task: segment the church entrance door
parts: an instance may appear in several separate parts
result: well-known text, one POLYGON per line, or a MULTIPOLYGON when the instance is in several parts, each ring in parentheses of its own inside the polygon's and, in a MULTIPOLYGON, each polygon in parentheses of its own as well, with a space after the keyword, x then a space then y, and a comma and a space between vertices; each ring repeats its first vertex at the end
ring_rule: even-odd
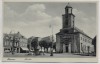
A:
POLYGON ((67 44, 65 48, 66 49, 66 53, 71 53, 71 44, 67 44))
POLYGON ((66 52, 68 52, 68 46, 66 44, 66 52))

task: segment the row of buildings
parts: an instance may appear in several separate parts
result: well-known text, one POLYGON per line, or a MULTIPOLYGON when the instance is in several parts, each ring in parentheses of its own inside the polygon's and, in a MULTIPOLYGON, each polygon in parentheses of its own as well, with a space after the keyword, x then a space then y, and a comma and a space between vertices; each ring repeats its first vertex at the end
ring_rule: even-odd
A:
POLYGON ((4 34, 3 40, 4 52, 10 52, 14 51, 15 53, 19 53, 24 52, 25 49, 25 52, 28 51, 27 44, 27 38, 26 38, 23 36, 18 32, 19 33, 15 33, 11 34, 13 33, 8 34, 4 34))
MULTIPOLYGON (((6 53, 10 52, 9 53, 13 52, 16 53, 25 53, 34 51, 34 47, 32 46, 33 44, 32 45, 33 39, 35 41, 36 39, 37 43, 37 49, 39 49, 41 51, 39 44, 40 41, 44 41, 48 43, 52 42, 51 41, 51 36, 49 36, 42 38, 32 36, 29 38, 25 38, 22 34, 21 36, 20 32, 16 33, 12 33, 6 34, 3 35, 3 42, 4 52, 6 53)), ((42 51, 44 51, 44 49, 42 46, 42 51)), ((50 51, 50 46, 49 48, 49 53, 50 51)), ((46 50, 45 49, 45 51, 46 51, 46 50)))

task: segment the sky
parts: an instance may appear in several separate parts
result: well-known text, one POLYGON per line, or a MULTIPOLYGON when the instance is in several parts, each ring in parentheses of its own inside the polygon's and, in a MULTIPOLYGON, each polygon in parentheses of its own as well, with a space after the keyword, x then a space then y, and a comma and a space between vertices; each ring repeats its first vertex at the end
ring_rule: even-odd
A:
MULTIPOLYGON (((48 2, 5 2, 4 4, 3 15, 4 13, 3 21, 4 19, 3 26, 3 32, 6 33, 10 33, 12 31, 14 33, 18 32, 18 31, 23 35, 28 38, 32 36, 40 37, 44 37, 48 36, 52 34, 52 29, 50 28, 50 24, 52 24, 53 28, 53 33, 54 35, 60 31, 61 28, 62 30, 62 15, 65 14, 65 6, 68 4, 65 2, 50 2, 52 3, 48 2)), ((71 6, 73 7, 73 13, 75 16, 75 26, 82 30, 83 31, 88 35, 93 38, 97 33, 96 34, 97 30, 97 20, 95 19, 97 19, 96 15, 97 17, 96 7, 96 3, 80 3, 74 2, 76 3, 71 2, 70 5, 71 6)))

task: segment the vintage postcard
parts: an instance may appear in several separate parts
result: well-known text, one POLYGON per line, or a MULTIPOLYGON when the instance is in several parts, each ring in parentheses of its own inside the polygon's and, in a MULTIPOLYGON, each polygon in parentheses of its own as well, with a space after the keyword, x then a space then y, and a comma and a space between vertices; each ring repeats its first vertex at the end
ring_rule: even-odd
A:
POLYGON ((98 15, 98 2, 97 0, 89 1, 81 1, 77 0, 73 1, 52 1, 46 0, 48 1, 44 1, 28 0, 30 1, 22 0, 4 0, 3 3, 3 57, 3 61, 8 61, 31 62, 98 62, 97 45, 97 27, 98 19, 97 21, 98 15))

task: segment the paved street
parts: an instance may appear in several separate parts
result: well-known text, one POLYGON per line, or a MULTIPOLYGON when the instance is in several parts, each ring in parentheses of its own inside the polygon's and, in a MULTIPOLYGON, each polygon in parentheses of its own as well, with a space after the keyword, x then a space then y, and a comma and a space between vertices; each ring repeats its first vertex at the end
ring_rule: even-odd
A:
POLYGON ((53 56, 50 56, 50 53, 45 53, 45 55, 42 54, 37 56, 33 55, 28 55, 28 53, 16 53, 13 55, 10 53, 6 53, 5 52, 4 57, 29 57, 42 58, 46 58, 44 57, 48 58, 46 57, 50 58, 48 57, 57 58, 88 58, 92 57, 90 58, 94 57, 96 56, 84 56, 78 55, 67 53, 54 53, 53 56))

